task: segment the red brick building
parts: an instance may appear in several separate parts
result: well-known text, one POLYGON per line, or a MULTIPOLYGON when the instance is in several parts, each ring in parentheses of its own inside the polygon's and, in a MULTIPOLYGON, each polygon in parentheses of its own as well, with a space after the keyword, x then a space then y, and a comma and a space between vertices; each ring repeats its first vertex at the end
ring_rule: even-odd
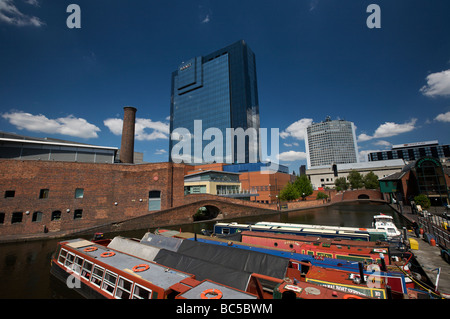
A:
POLYGON ((144 215, 154 210, 161 210, 181 205, 184 199, 184 164, 156 163, 134 165, 67 162, 12 160, 0 159, 0 235, 29 234, 47 231, 60 231, 85 228, 144 215))

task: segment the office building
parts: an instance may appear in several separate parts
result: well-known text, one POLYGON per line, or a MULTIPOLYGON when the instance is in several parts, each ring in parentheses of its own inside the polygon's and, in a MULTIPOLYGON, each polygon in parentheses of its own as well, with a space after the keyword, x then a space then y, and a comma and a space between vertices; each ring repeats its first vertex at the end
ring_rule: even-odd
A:
POLYGON ((406 161, 414 161, 425 156, 437 158, 442 160, 442 159, 450 157, 450 145, 439 145, 438 140, 421 142, 401 144, 392 146, 391 150, 386 151, 374 152, 368 154, 368 161, 376 161, 392 159, 403 159, 406 161))
MULTIPOLYGON (((254 128, 259 136, 259 110, 255 58, 254 54, 245 42, 242 40, 204 56, 195 57, 181 63, 177 70, 172 73, 172 82, 170 120, 170 132, 180 128, 185 128, 193 135, 195 130, 194 121, 201 120, 201 137, 197 135, 192 138, 191 153, 192 163, 204 163, 219 162, 236 163, 240 158, 237 153, 237 143, 232 146, 226 143, 227 133, 227 128, 241 128, 245 131, 249 128, 254 128), (216 148, 211 153, 212 157, 203 158, 203 149, 217 137, 203 141, 203 133, 209 128, 218 128, 222 134, 222 154, 218 153, 216 148), (200 139, 201 143, 196 143, 196 139, 200 139)), ((246 143, 244 152, 239 152, 244 158, 243 162, 257 162, 259 158, 259 137, 257 136, 258 141, 252 146, 246 143), (256 153, 256 160, 252 155, 256 153), (249 153, 250 149, 254 153, 249 153)), ((174 161, 172 152, 173 148, 179 141, 171 139, 169 143, 169 160, 174 161)))
POLYGON ((307 155, 307 163, 308 169, 314 167, 336 164, 358 163, 359 162, 354 123, 342 120, 331 120, 328 116, 325 121, 318 123, 314 123, 306 128, 305 140, 305 144, 307 155))

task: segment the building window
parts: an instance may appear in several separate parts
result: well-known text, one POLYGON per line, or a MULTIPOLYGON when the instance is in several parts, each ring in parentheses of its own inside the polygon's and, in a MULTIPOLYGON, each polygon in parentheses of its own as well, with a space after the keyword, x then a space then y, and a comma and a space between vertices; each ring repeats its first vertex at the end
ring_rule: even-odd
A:
POLYGON ((74 220, 78 219, 82 219, 82 214, 83 210, 82 209, 78 209, 74 211, 74 220))
POLYGON ((6 213, 0 212, 0 224, 4 224, 5 214, 6 213))
POLYGON ((84 189, 82 188, 77 188, 75 191, 75 198, 80 199, 78 198, 83 198, 84 196, 84 189))
POLYGON ((15 197, 15 190, 9 190, 5 191, 4 199, 5 198, 10 198, 15 197))
POLYGON ((21 212, 15 212, 12 214, 11 223, 12 224, 21 223, 23 218, 23 213, 21 212))
POLYGON ((53 211, 51 215, 51 221, 58 220, 62 219, 61 218, 61 211, 53 211))
POLYGON ((38 211, 36 212, 34 212, 32 216, 32 222, 41 222, 42 220, 43 213, 38 211))
POLYGON ((49 194, 49 189, 41 189, 40 192, 39 197, 40 199, 47 198, 48 198, 49 194))
POLYGON ((160 210, 161 208, 161 192, 159 191, 154 190, 149 192, 149 211, 153 211, 160 210))

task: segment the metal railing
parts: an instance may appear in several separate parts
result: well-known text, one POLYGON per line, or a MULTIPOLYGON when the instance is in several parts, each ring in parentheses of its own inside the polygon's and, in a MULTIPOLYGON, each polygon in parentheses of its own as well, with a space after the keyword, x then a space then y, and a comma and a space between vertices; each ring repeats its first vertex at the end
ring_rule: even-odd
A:
POLYGON ((444 223, 447 223, 448 227, 450 226, 450 221, 439 216, 433 215, 429 215, 424 217, 418 215, 419 224, 421 224, 423 228, 425 233, 432 235, 435 239, 436 243, 443 248, 450 249, 450 232, 443 227, 444 223))

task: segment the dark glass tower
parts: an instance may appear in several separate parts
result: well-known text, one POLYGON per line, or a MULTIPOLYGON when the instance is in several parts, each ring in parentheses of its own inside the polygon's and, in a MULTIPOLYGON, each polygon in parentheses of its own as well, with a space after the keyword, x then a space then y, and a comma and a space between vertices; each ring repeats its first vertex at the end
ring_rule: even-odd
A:
MULTIPOLYGON (((170 133, 179 128, 185 128, 194 135, 194 120, 201 120, 202 137, 207 128, 218 128, 223 134, 223 162, 238 162, 237 147, 236 143, 227 151, 226 144, 227 128, 241 128, 245 131, 249 128, 256 129, 259 146, 259 111, 255 59, 254 54, 245 42, 242 40, 202 57, 196 57, 184 62, 172 74, 172 82, 170 120, 170 133), (232 156, 226 159, 227 152, 232 156)), ((194 155, 195 145, 204 149, 211 141, 207 140, 194 144, 193 137, 191 150, 194 155)), ((245 143, 245 162, 253 161, 249 154, 249 144, 245 143)), ((170 151, 169 160, 172 161, 172 148, 179 142, 171 139, 169 147, 170 151)), ((257 159, 259 160, 259 147, 256 146, 257 159)), ((209 159, 203 158, 202 163, 211 162, 209 159)), ((201 163, 197 157, 193 162, 201 163)))

